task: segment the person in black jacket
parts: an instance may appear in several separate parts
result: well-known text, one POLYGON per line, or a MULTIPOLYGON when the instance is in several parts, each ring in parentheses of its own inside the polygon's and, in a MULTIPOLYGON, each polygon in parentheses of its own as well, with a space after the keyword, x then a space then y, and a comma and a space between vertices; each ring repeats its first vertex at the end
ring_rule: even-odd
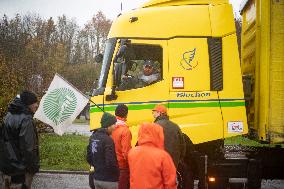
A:
POLYGON ((94 131, 90 138, 89 143, 87 147, 87 160, 90 165, 94 167, 94 171, 93 175, 94 183, 96 189, 118 189, 119 172, 118 163, 116 156, 114 142, 110 136, 114 128, 116 121, 116 117, 108 113, 104 113, 101 119, 101 128, 94 131))
POLYGON ((2 127, 1 141, 0 162, 0 169, 3 173, 5 188, 31 188, 31 186, 34 174, 39 171, 39 160, 38 139, 36 127, 33 121, 33 115, 36 111, 38 107, 38 103, 37 98, 35 94, 29 91, 24 91, 19 95, 9 104, 8 108, 8 112, 4 118, 3 126, 2 127))
POLYGON ((164 137, 164 143, 165 149, 170 155, 171 156, 176 167, 177 169, 181 159, 184 155, 185 151, 185 146, 182 133, 178 125, 171 121, 170 121, 168 116, 166 107, 162 105, 156 105, 154 109, 152 111, 154 119, 154 123, 155 123, 163 127, 164 137))

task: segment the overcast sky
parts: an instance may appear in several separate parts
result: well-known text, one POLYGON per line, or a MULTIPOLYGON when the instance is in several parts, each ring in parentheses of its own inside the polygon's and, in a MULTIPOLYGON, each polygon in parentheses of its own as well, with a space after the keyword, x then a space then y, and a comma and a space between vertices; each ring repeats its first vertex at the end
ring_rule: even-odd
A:
MULTIPOLYGON (((1 17, 5 14, 10 18, 15 16, 16 13, 23 15, 27 13, 38 13, 41 17, 46 18, 52 17, 55 18, 64 14, 69 18, 74 18, 81 27, 90 20, 94 14, 100 10, 110 19, 112 20, 120 13, 121 1, 122 3, 123 12, 131 9, 136 8, 149 0, 0 0, 0 15, 1 17)), ((235 11, 237 12, 240 6, 241 0, 229 0, 233 5, 235 11)))

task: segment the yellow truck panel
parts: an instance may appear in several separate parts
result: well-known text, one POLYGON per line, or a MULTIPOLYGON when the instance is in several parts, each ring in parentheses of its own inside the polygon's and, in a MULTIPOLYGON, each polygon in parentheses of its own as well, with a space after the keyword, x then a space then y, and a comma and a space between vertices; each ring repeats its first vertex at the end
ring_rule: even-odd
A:
POLYGON ((172 6, 185 5, 189 5, 189 4, 193 5, 195 4, 200 5, 204 4, 209 5, 207 4, 215 5, 219 4, 228 3, 228 0, 152 0, 148 2, 147 2, 141 6, 144 8, 156 6, 162 7, 163 6, 172 6))
MULTIPOLYGON (((168 109, 170 119, 177 123, 185 134, 189 136, 194 144, 204 143, 238 135, 246 134, 248 130, 245 111, 245 105, 241 78, 241 74, 232 8, 228 1, 222 0, 211 1, 199 0, 193 1, 187 0, 183 1, 175 0, 155 0, 145 4, 140 8, 119 16, 112 25, 104 56, 101 75, 99 81, 98 88, 94 90, 94 95, 92 99, 106 111, 113 113, 118 104, 123 103, 129 107, 128 121, 133 137, 132 145, 136 143, 139 124, 153 121, 152 110, 156 104, 164 104, 168 109), (154 61, 157 69, 161 74, 161 80, 149 85, 124 89, 119 86, 124 78, 119 75, 121 63, 115 58, 120 50, 124 39, 129 40, 129 50, 127 60, 132 65, 136 65, 134 70, 130 70, 127 79, 134 78, 143 66, 143 62, 150 59, 154 61)), ((102 113, 93 103, 90 110, 91 114, 91 129, 99 127, 99 119, 102 113)))
POLYGON ((194 7, 190 6, 182 6, 177 9, 173 6, 167 7, 160 7, 144 8, 133 10, 125 14, 121 15, 114 21, 109 33, 109 38, 116 37, 125 37, 129 38, 133 37, 146 38, 167 38, 174 37, 173 32, 175 36, 211 36, 210 19, 208 10, 208 6, 203 6, 194 7), (136 34, 139 33, 139 36, 136 34))
POLYGON ((284 56, 284 0, 278 0, 265 1, 255 0, 250 0, 244 2, 242 10, 243 21, 242 42, 242 71, 244 80, 245 90, 247 101, 247 110, 249 126, 251 133, 261 140, 271 143, 284 143, 284 56))
POLYGON ((176 89, 169 85, 171 91, 206 91, 210 90, 210 79, 209 60, 208 47, 206 38, 177 38, 169 40, 168 44, 170 53, 169 57, 169 61, 174 63, 169 65, 169 72, 168 74, 170 78, 178 77, 182 77, 184 80, 184 89, 176 89), (203 76, 203 80, 196 81, 196 78, 200 77, 201 74, 203 76), (192 59, 190 66, 186 63, 192 59), (178 46, 180 48, 175 48, 178 46), (183 69, 179 69, 182 67, 183 69))

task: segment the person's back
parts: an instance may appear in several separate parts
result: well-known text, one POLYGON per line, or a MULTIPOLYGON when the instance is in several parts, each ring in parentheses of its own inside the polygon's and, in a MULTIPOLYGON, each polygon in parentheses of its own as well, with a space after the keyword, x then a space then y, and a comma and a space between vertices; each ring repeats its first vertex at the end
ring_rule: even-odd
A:
POLYGON ((167 152, 163 150, 163 131, 161 127, 155 124, 149 124, 142 124, 139 131, 138 138, 138 146, 130 150, 128 157, 130 172, 130 189, 176 189, 176 171, 175 167, 171 158, 167 152))
POLYGON ((158 105, 152 110, 156 112, 156 115, 154 112, 155 123, 159 125, 163 128, 164 136, 164 141, 165 149, 171 156, 173 160, 176 167, 177 169, 180 160, 185 150, 183 138, 182 133, 178 125, 171 121, 170 121, 168 115, 167 117, 166 109, 163 105, 158 105))
POLYGON ((101 119, 101 128, 94 131, 90 138, 89 143, 87 147, 87 160, 90 165, 94 167, 94 173, 92 174, 95 188, 98 189, 117 189, 118 187, 119 172, 117 160, 115 152, 114 142, 110 136, 114 128, 114 126, 117 120, 114 116, 108 113, 104 113, 101 119))
POLYGON ((3 173, 7 175, 11 176, 11 181, 20 184, 25 184, 26 188, 30 188, 34 174, 39 171, 39 159, 38 142, 38 138, 36 128, 33 122, 33 115, 38 107, 36 94, 28 91, 23 91, 20 95, 15 98, 9 105, 7 114, 4 118, 3 127, 3 135, 5 143, 2 148, 6 149, 6 153, 1 155, 1 163, 0 168, 3 173))
POLYGON ((128 167, 127 159, 127 155, 129 151, 131 148, 131 135, 130 131, 127 127, 127 125, 123 126, 124 125, 117 125, 112 135, 115 145, 117 158, 118 160, 119 168, 123 169, 127 169, 128 167), (124 144, 126 145, 123 145, 124 144))
POLYGON ((128 153, 131 148, 131 142, 132 136, 130 131, 126 123, 128 112, 128 108, 125 104, 122 104, 118 105, 115 111, 116 118, 117 120, 114 131, 113 130, 112 135, 113 141, 114 139, 116 153, 120 169, 128 169, 128 165, 127 158, 128 153))
POLYGON ((118 179, 118 170, 116 158, 114 156, 116 155, 111 151, 115 149, 112 147, 113 142, 111 138, 107 133, 105 129, 101 128, 94 132, 90 139, 90 142, 92 146, 93 154, 93 165, 95 168, 94 178, 97 180, 104 181, 116 182, 118 179))
POLYGON ((128 112, 128 108, 127 106, 123 104, 119 104, 116 109, 115 112, 116 118, 117 120, 114 131, 112 133, 112 137, 115 144, 115 149, 119 167, 120 172, 119 181, 119 189, 129 189, 129 170, 127 158, 129 150, 131 149, 131 142, 132 136, 130 131, 126 123, 128 112))

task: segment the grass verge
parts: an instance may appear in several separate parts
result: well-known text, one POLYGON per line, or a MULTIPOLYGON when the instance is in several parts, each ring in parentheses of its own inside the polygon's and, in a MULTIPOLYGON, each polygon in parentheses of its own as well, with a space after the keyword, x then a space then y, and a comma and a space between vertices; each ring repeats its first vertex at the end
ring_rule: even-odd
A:
MULTIPOLYGON (((275 147, 275 144, 264 144, 257 142, 259 141, 252 140, 246 137, 242 136, 236 136, 234 137, 226 138, 224 144, 227 145, 238 145, 247 146, 264 147, 275 147)), ((284 148, 284 144, 282 144, 281 147, 284 148)))
POLYGON ((86 147, 88 144, 89 137, 85 136, 77 135, 66 135, 60 136, 53 134, 40 134, 39 139, 40 137, 40 161, 42 170, 58 170, 81 171, 85 171, 89 169, 89 165, 86 161, 86 147))
MULTIPOLYGON (((40 152, 41 170, 55 170, 78 171, 85 171, 89 170, 89 166, 86 160, 86 147, 88 144, 89 137, 86 136, 76 135, 73 134, 60 136, 53 134, 40 134, 40 152)), ((227 138, 225 141, 225 145, 232 145, 255 146, 262 146, 273 147, 276 145, 263 144, 256 142, 258 141, 251 140, 245 137, 241 136, 237 136, 235 137, 227 138)), ((284 144, 280 145, 284 148, 284 144)))

